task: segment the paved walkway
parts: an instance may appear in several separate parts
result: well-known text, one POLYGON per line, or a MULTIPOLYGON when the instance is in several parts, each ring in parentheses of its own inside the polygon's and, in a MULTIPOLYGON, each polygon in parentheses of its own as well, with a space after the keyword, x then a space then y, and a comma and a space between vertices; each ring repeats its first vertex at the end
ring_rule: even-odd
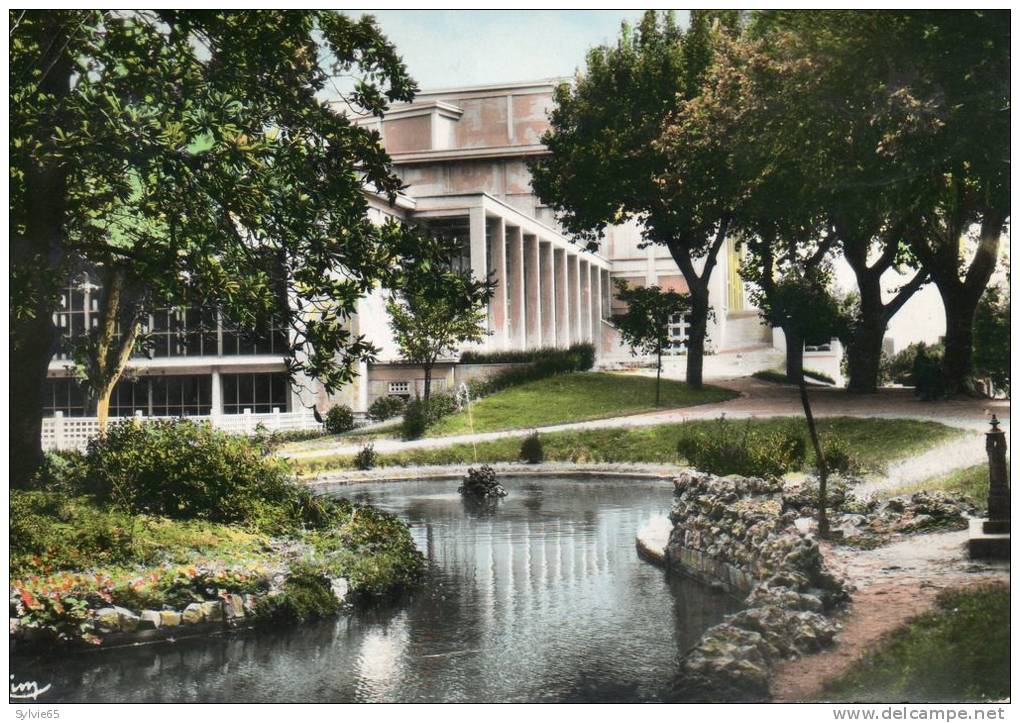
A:
MULTIPOLYGON (((809 391, 813 410, 816 417, 839 416, 928 419, 959 428, 983 431, 987 429, 987 419, 993 411, 1002 420, 1008 434, 1009 402, 1005 400, 961 399, 936 402, 919 402, 910 389, 884 389, 873 395, 859 395, 831 387, 814 387, 809 391)), ((710 383, 737 391, 741 395, 730 401, 613 418, 552 425, 539 428, 544 432, 649 426, 693 420, 717 418, 723 414, 732 419, 803 415, 797 387, 762 382, 752 377, 710 379, 710 383)), ((504 438, 522 437, 530 433, 530 428, 484 433, 428 438, 418 440, 380 439, 373 440, 375 451, 381 453, 442 447, 460 443, 481 442, 504 438)), ((314 444, 292 446, 280 453, 288 458, 302 458, 355 454, 362 445, 346 443, 323 445, 320 439, 314 444)))

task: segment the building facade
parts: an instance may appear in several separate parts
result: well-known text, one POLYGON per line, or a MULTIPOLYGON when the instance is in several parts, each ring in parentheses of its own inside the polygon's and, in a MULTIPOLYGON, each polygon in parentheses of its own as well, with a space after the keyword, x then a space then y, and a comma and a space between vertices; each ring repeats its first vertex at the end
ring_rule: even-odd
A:
MULTIPOLYGON (((463 261, 479 278, 491 273, 498 284, 486 311, 487 338, 474 348, 494 350, 564 347, 577 342, 592 343, 602 364, 629 357, 610 319, 620 308, 612 295, 615 280, 685 292, 687 284, 664 247, 644 245, 639 226, 632 222, 609 228, 595 252, 574 243, 532 191, 528 160, 547 152, 540 139, 546 130, 557 80, 422 92, 413 103, 396 105, 383 117, 358 121, 376 127, 406 189, 394 205, 369 193, 369 215, 380 224, 391 216, 459 241, 463 261)), ((385 307, 388 292, 380 287, 360 301, 352 326, 380 349, 376 363, 362 364, 356 381, 331 396, 309 379, 287 380, 282 350, 287 342, 281 330, 268 329, 253 339, 231 329, 212 311, 168 309, 151 316, 146 327, 156 342, 150 358, 133 359, 111 402, 112 416, 199 416, 225 420, 238 416, 283 415, 307 421, 314 406, 321 411, 339 402, 363 413, 375 398, 386 395, 412 396, 421 390, 422 370, 403 362, 390 330, 385 307)), ((772 345, 771 331, 761 325, 737 273, 739 258, 735 245, 729 244, 711 278, 711 302, 715 313, 709 327, 709 349, 717 352, 772 345)), ((87 416, 86 402, 66 354, 59 354, 50 364, 46 414, 70 418, 87 416)), ((81 278, 67 288, 56 321, 70 335, 97 324, 94 287, 81 278)), ((454 357, 438 370, 437 390, 459 382, 454 357)), ((685 321, 678 318, 672 330, 677 351, 682 351, 685 321)))

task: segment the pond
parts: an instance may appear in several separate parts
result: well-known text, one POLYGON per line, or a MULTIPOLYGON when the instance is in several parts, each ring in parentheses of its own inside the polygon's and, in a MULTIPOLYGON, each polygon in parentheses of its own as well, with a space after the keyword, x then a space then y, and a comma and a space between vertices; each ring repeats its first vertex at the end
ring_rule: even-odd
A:
POLYGON ((669 696, 679 656, 738 603, 689 580, 672 576, 637 558, 634 533, 652 516, 666 513, 671 503, 672 486, 664 481, 610 478, 506 478, 502 480, 511 494, 493 507, 467 506, 456 492, 457 481, 392 482, 341 487, 334 494, 379 506, 404 518, 429 562, 429 573, 420 588, 400 601, 332 620, 296 627, 247 632, 159 645, 81 653, 55 660, 12 660, 11 672, 19 679, 53 684, 39 702, 578 702, 657 701, 669 696))

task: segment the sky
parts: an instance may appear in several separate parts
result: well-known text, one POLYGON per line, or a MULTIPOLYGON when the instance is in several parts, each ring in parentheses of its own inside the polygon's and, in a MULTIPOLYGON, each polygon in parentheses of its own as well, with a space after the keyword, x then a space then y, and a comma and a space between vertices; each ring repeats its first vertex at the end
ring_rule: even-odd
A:
MULTIPOLYGON (((578 67, 583 67, 586 51, 593 46, 616 40, 622 20, 637 21, 643 10, 376 10, 372 11, 346 10, 347 15, 359 16, 368 12, 375 15, 384 33, 402 55, 410 73, 422 89, 426 89, 572 76, 578 67)), ((682 23, 686 21, 686 11, 678 15, 682 23)))

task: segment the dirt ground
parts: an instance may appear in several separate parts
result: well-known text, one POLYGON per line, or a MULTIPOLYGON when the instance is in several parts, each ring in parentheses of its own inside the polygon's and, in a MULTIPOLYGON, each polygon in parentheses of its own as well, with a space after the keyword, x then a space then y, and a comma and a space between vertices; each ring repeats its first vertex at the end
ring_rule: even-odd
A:
POLYGON ((777 702, 812 701, 824 700, 824 685, 839 676, 870 651, 890 632, 932 608, 939 593, 945 589, 975 586, 994 581, 1009 582, 1009 563, 987 563, 968 560, 966 552, 967 531, 912 536, 876 550, 857 551, 825 545, 824 551, 828 564, 848 576, 856 588, 848 610, 841 619, 843 628, 835 647, 818 654, 782 663, 775 670, 772 687, 772 699, 777 702))

